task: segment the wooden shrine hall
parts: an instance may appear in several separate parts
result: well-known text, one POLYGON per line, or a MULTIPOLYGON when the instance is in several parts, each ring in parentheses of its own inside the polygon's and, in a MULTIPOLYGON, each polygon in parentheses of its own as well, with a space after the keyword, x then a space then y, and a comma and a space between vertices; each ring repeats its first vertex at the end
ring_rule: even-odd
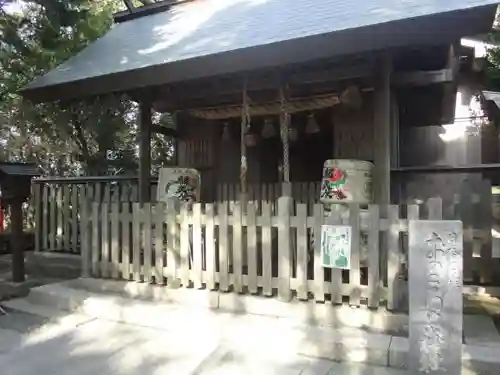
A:
POLYGON ((458 0, 423 4, 419 1, 400 3, 384 0, 373 1, 368 4, 354 0, 309 2, 276 0, 262 2, 251 0, 228 1, 207 0, 203 1, 162 2, 115 14, 115 26, 104 36, 52 71, 37 79, 23 90, 24 97, 35 102, 83 100, 94 96, 125 93, 140 104, 140 148, 139 193, 141 202, 150 201, 150 138, 152 131, 173 134, 171 130, 151 125, 152 110, 171 113, 176 120, 178 165, 200 169, 202 176, 202 199, 209 202, 215 198, 217 184, 239 182, 241 193, 246 194, 248 183, 281 182, 285 195, 293 181, 320 181, 323 161, 330 158, 362 159, 373 162, 375 203, 391 202, 391 168, 398 167, 398 132, 401 127, 446 123, 453 115, 454 96, 459 73, 464 67, 459 41, 462 36, 487 32, 491 27, 496 8, 495 1, 458 0))

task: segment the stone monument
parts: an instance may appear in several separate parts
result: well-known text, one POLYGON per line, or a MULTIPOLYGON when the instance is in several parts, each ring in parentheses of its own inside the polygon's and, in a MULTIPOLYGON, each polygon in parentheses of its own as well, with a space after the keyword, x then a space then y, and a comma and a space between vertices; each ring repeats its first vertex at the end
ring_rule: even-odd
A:
POLYGON ((461 375, 463 308, 462 292, 463 286, 462 276, 463 260, 463 238, 462 223, 458 221, 409 221, 409 318, 410 330, 409 334, 410 348, 408 360, 409 372, 413 375, 421 374, 432 375, 461 375))

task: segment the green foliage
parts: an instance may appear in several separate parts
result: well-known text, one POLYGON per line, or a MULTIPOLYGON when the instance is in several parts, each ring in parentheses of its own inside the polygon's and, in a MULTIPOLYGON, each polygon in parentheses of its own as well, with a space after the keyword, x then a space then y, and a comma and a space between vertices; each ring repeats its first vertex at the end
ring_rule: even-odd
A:
MULTIPOLYGON (((0 146, 0 160, 37 161, 46 174, 62 175, 123 173, 134 174, 137 168, 136 143, 137 106, 125 97, 100 97, 73 104, 49 103, 34 105, 19 96, 18 91, 38 76, 49 71, 84 48, 107 31, 112 23, 112 14, 123 6, 122 0, 26 0, 21 13, 9 14, 0 6, 0 146), (113 161, 106 157, 108 149, 116 152, 113 161)), ((158 138, 152 142, 159 147, 171 149, 171 141, 158 138)))

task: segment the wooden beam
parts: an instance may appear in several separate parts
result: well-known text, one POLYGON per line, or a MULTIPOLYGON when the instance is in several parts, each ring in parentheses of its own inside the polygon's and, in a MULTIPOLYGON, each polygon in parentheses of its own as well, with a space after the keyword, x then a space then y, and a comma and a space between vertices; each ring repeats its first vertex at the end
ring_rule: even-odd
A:
MULTIPOLYGON (((329 82, 336 85, 341 81, 363 78, 372 76, 375 69, 375 63, 371 61, 361 60, 342 65, 322 64, 313 68, 307 66, 301 67, 295 66, 293 70, 282 72, 275 70, 260 71, 249 74, 247 91, 250 96, 256 92, 272 92, 274 96, 284 81, 290 89, 299 86, 325 85, 329 82)), ((223 101, 233 102, 233 98, 238 104, 241 99, 241 75, 232 75, 232 76, 206 80, 178 85, 173 85, 157 89, 154 109, 160 112, 166 112, 174 110, 191 109, 187 103, 198 103, 194 106, 207 107, 207 100, 213 101, 219 98, 223 101)))
POLYGON ((455 78, 455 74, 451 68, 447 68, 445 69, 429 71, 418 71, 395 73, 391 81, 392 85, 401 87, 408 86, 423 86, 433 84, 452 82, 455 78))
POLYGON ((376 83, 375 94, 374 123, 374 161, 375 165, 374 178, 374 193, 375 203, 380 204, 390 204, 390 189, 391 181, 390 177, 391 161, 391 86, 392 60, 390 56, 384 56, 381 60, 379 73, 377 75, 378 79, 376 83))
POLYGON ((150 197, 151 157, 151 141, 152 117, 151 104, 147 101, 140 102, 139 111, 139 157, 139 199, 140 203, 145 203, 150 201, 150 197))
MULTIPOLYGON (((166 112, 198 108, 239 104, 241 94, 237 85, 230 80, 223 81, 213 83, 199 83, 197 88, 189 86, 159 90, 156 97, 161 97, 153 103, 154 109, 159 112, 166 112)), ((336 68, 305 72, 300 72, 287 76, 286 82, 291 91, 309 90, 314 87, 320 87, 325 89, 330 86, 332 90, 341 88, 342 82, 352 79, 365 79, 373 75, 374 71, 373 65, 363 65, 366 69, 362 71, 361 66, 346 68, 336 68)), ((457 76, 450 67, 442 70, 426 71, 417 71, 394 73, 391 81, 393 86, 398 87, 425 86, 426 85, 452 83, 457 76)), ((249 83, 248 91, 250 96, 262 98, 272 95, 274 97, 280 86, 278 78, 271 75, 266 76, 255 76, 249 83)))

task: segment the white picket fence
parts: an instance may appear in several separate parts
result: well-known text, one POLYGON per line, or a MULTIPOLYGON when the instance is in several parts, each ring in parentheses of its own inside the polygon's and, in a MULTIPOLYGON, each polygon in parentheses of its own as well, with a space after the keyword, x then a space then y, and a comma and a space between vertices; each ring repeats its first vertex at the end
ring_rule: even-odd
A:
MULTIPOLYGON (((353 204, 342 214, 336 213, 326 218, 322 205, 317 204, 308 210, 308 204, 295 203, 290 197, 280 197, 273 210, 273 204, 267 201, 249 203, 244 207, 236 202, 230 211, 228 202, 186 205, 179 205, 175 202, 148 204, 111 202, 91 203, 82 206, 81 234, 82 238, 82 262, 84 276, 121 279, 160 284, 179 283, 184 287, 278 297, 287 301, 296 298, 300 300, 313 299, 318 302, 347 303, 357 306, 364 304, 374 308, 387 304, 390 309, 398 308, 406 292, 404 279, 406 258, 406 235, 409 220, 419 218, 419 206, 383 206, 371 205, 364 210, 353 204), (347 271, 323 268, 321 264, 319 241, 312 241, 312 237, 319 238, 322 224, 342 224, 352 226, 352 240, 351 269, 347 271), (361 249, 364 245, 367 249, 367 264, 361 265, 361 249)), ((433 198, 428 204, 430 217, 440 218, 441 201, 433 198)))

